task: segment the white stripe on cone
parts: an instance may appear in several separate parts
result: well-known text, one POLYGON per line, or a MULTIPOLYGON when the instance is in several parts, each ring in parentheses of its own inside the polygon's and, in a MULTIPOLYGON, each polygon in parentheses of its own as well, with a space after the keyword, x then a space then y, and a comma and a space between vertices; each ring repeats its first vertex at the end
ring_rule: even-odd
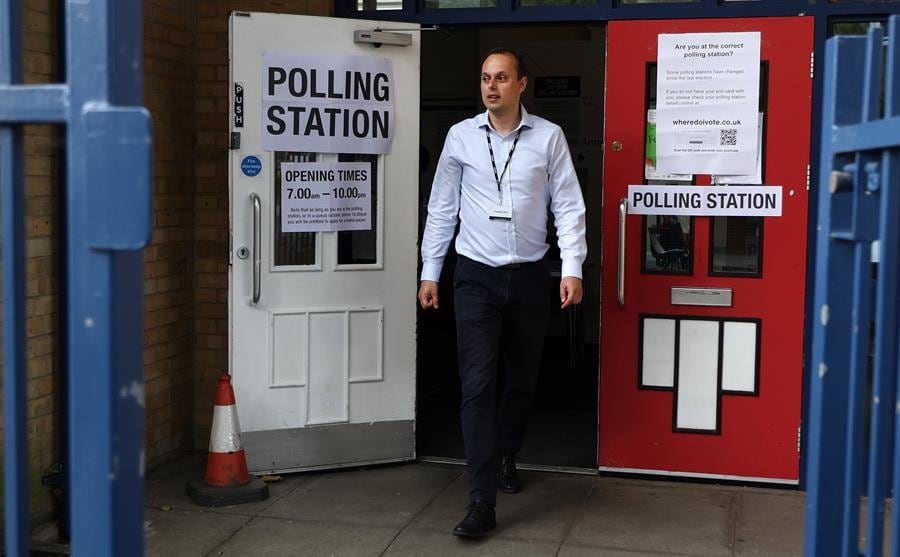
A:
POLYGON ((229 453, 238 451, 242 448, 240 436, 241 434, 235 405, 222 406, 216 405, 214 409, 213 421, 209 449, 210 452, 222 453, 229 453))

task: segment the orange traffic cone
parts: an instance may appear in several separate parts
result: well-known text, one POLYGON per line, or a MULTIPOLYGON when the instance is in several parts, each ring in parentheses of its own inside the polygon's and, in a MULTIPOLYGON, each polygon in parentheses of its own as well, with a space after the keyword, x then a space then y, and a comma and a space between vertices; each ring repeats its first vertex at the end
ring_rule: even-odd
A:
POLYGON ((256 477, 251 477, 248 472, 245 453, 241 445, 240 430, 234 394, 229 375, 223 373, 219 379, 216 394, 206 473, 203 481, 193 480, 188 482, 187 493, 196 504, 213 507, 263 500, 268 497, 268 486, 256 477))

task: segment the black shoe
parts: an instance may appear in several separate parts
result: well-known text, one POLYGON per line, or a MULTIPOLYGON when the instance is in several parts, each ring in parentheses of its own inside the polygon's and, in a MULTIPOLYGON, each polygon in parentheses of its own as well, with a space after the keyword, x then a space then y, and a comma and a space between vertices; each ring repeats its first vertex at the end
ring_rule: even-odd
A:
POLYGON ((522 486, 521 480, 518 474, 514 458, 512 455, 505 455, 500 457, 498 472, 498 488, 505 493, 516 493, 520 491, 522 486))
POLYGON ((475 539, 483 537, 486 533, 492 530, 496 527, 496 521, 494 507, 482 501, 474 501, 468 506, 465 518, 454 528, 453 533, 455 536, 475 539))

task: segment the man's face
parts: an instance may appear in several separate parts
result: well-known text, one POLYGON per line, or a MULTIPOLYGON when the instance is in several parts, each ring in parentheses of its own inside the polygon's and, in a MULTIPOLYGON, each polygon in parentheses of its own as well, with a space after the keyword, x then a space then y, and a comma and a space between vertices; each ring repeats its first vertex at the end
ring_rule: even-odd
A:
POLYGON ((488 57, 483 63, 481 75, 481 90, 483 102, 487 109, 493 113, 504 113, 517 110, 520 103, 520 97, 526 86, 528 80, 524 75, 519 79, 516 58, 507 54, 495 54, 488 57))

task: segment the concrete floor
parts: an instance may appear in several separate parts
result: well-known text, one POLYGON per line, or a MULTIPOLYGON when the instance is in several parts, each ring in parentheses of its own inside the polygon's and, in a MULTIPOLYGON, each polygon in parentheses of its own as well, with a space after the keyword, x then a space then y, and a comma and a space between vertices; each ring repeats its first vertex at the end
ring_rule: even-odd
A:
POLYGON ((497 530, 481 541, 464 541, 451 536, 452 527, 464 516, 468 484, 462 467, 417 463, 332 472, 282 475, 283 480, 270 484, 270 498, 262 502, 222 508, 199 508, 184 493, 187 479, 202 477, 200 458, 186 457, 153 472, 147 480, 145 523, 147 555, 166 557, 189 556, 457 556, 597 556, 620 557, 651 556, 802 556, 804 496, 796 491, 530 472, 524 472, 525 489, 517 494, 498 497, 497 530))

